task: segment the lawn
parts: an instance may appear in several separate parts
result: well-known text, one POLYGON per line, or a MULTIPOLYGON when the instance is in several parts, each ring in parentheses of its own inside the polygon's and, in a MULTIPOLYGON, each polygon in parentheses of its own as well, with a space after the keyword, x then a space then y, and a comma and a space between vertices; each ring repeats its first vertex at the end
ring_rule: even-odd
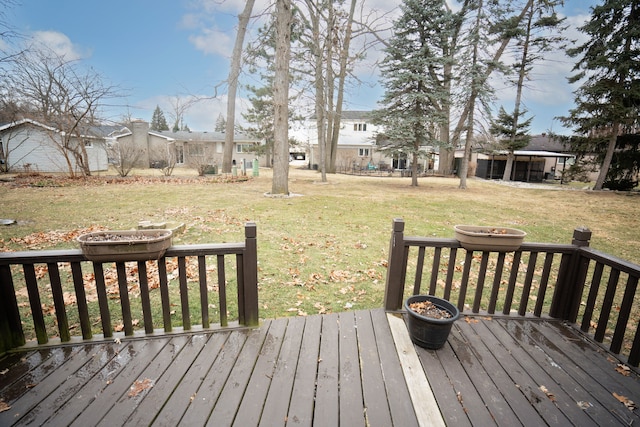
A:
POLYGON ((636 263, 640 260, 640 197, 636 193, 594 192, 557 184, 548 189, 514 187, 474 179, 468 180, 468 190, 458 190, 458 178, 420 177, 418 188, 410 186, 410 178, 328 175, 328 183, 321 183, 318 172, 291 168, 289 189, 293 197, 273 198, 264 196, 271 190, 270 170, 260 169, 260 176, 241 181, 189 175, 165 179, 157 172, 125 179, 102 177, 86 181, 51 178, 42 176, 0 184, 0 218, 15 219, 18 224, 0 227, 0 251, 78 247, 74 237, 81 231, 94 228, 131 229, 143 220, 185 223, 185 231, 174 236, 174 244, 214 243, 243 240, 243 223, 255 220, 258 228, 260 314, 263 318, 333 312, 382 306, 391 223, 393 218, 404 218, 407 235, 453 237, 454 224, 492 225, 518 228, 527 232, 526 241, 568 243, 575 227, 589 227, 593 232, 592 247, 636 263))

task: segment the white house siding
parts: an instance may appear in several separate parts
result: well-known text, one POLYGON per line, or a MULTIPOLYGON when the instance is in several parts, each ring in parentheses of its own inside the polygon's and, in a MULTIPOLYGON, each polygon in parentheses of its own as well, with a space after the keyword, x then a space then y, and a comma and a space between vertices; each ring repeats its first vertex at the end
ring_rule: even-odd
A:
MULTIPOLYGON (((68 173, 69 169, 65 158, 51 138, 49 131, 32 124, 22 124, 4 130, 1 134, 4 148, 9 150, 8 163, 12 171, 28 171, 48 173, 68 173)), ((91 171, 100 171, 108 169, 108 161, 104 141, 98 140, 92 140, 92 147, 86 148, 89 159, 89 166, 91 171)), ((72 158, 72 165, 75 169, 75 163, 72 158)))

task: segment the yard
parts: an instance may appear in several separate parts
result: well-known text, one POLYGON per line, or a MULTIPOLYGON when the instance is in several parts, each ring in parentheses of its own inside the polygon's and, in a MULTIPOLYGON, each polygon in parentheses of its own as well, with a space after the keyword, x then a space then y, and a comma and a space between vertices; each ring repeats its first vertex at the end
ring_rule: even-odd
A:
POLYGON ((640 260, 639 195, 585 191, 575 187, 553 185, 554 190, 505 186, 490 182, 471 180, 468 190, 458 190, 458 179, 422 177, 418 188, 409 187, 409 178, 358 177, 341 175, 329 176, 329 183, 321 183, 316 171, 291 169, 289 189, 295 194, 288 198, 265 198, 271 186, 270 171, 262 169, 259 177, 241 180, 188 176, 164 179, 159 176, 141 175, 131 178, 101 177, 84 181, 37 176, 0 184, 0 218, 16 219, 17 224, 0 227, 0 251, 75 248, 75 237, 88 229, 131 229, 140 221, 185 223, 185 230, 174 237, 174 244, 212 243, 243 240, 243 223, 255 220, 258 228, 259 290, 260 316, 266 318, 336 312, 382 307, 391 219, 401 217, 407 222, 406 235, 453 237, 454 224, 494 225, 518 228, 527 232, 526 242, 569 243, 574 227, 585 226, 593 231, 592 247, 636 263, 640 260))

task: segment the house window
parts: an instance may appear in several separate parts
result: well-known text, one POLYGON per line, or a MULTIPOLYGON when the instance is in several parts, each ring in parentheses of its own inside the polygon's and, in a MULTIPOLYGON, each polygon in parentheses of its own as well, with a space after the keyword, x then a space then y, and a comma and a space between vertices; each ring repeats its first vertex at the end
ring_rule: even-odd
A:
POLYGON ((84 140, 84 144, 85 148, 92 148, 93 146, 93 145, 92 141, 88 140, 84 140))
POLYGON ((354 131, 366 131, 367 129, 367 124, 365 123, 354 123, 354 131))
POLYGON ((188 144, 188 152, 189 156, 203 156, 204 154, 204 148, 202 144, 188 144))
POLYGON ((236 153, 240 154, 243 153, 247 153, 253 151, 252 148, 252 144, 236 144, 236 153))
POLYGON ((359 156, 362 157, 369 157, 369 148, 359 148, 359 156))

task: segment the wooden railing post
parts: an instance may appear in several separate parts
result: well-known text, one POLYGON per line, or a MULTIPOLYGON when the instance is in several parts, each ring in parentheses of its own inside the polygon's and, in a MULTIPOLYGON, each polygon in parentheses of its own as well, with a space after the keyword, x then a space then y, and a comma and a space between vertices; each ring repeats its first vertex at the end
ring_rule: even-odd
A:
POLYGON ((0 355, 13 348, 21 346, 25 344, 25 338, 21 323, 19 311, 12 278, 10 265, 0 265, 0 355))
POLYGON ((243 306, 244 320, 240 319, 241 323, 247 326, 256 326, 259 324, 258 301, 258 286, 257 263, 257 230, 255 222, 247 222, 245 226, 245 248, 243 256, 242 267, 244 280, 243 281, 243 293, 239 302, 243 306))
POLYGON ((558 318, 575 322, 580 303, 586 276, 589 260, 581 257, 580 248, 589 246, 592 233, 589 229, 581 227, 574 229, 572 243, 576 248, 572 255, 562 260, 557 282, 549 313, 551 317, 558 318))
POLYGON ((389 251, 384 301, 384 306, 385 310, 392 311, 401 310, 403 303, 404 286, 406 275, 404 237, 404 221, 400 218, 395 218, 392 224, 392 232, 389 251))

